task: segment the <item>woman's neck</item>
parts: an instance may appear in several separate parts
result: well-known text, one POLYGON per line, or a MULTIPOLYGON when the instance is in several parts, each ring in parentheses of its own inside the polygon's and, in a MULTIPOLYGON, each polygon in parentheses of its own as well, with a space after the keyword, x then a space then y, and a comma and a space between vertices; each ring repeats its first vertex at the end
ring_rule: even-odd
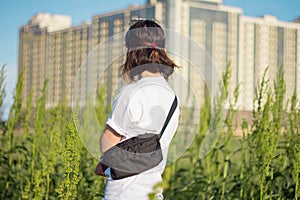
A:
POLYGON ((142 78, 147 77, 157 77, 162 76, 162 74, 158 72, 154 73, 152 73, 148 71, 143 71, 141 74, 141 76, 142 78))

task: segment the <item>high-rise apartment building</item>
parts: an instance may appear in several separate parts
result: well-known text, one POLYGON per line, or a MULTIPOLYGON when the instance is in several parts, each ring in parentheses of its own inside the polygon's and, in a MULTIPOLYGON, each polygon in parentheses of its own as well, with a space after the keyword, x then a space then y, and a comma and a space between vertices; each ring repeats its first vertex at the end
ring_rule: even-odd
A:
POLYGON ((39 14, 31 18, 33 19, 26 25, 21 27, 19 31, 19 73, 24 72, 24 81, 23 98, 25 102, 30 95, 32 89, 34 93, 33 98, 34 103, 41 94, 41 90, 46 79, 48 75, 47 73, 48 43, 48 39, 49 33, 65 29, 71 27, 71 18, 67 16, 44 14, 39 14))
POLYGON ((33 17, 29 24, 20 28, 19 55, 19 73, 24 71, 24 79, 23 100, 24 104, 30 95, 31 90, 33 90, 33 104, 40 97, 43 86, 47 79, 47 92, 46 103, 47 107, 52 107, 58 105, 61 101, 66 100, 70 106, 71 100, 71 92, 72 86, 71 84, 74 79, 83 59, 85 59, 90 49, 91 28, 89 22, 75 27, 71 27, 71 18, 67 16, 57 15, 53 15, 42 13, 33 17))
MULTIPOLYGON (((19 63, 19 72, 25 70, 24 80, 25 84, 23 95, 26 100, 32 88, 35 92, 34 100, 38 98, 42 84, 47 78, 48 86, 47 106, 56 106, 64 97, 70 103, 71 99, 72 81, 76 78, 77 84, 75 89, 81 100, 88 98, 88 92, 91 80, 99 80, 103 83, 93 83, 92 85, 102 84, 106 86, 107 100, 111 101, 113 88, 118 84, 118 68, 123 64, 126 50, 121 36, 118 41, 115 37, 110 51, 97 48, 109 40, 112 36, 127 30, 132 20, 136 18, 149 18, 157 20, 162 26, 189 38, 208 54, 200 59, 204 67, 212 60, 220 75, 226 68, 227 63, 231 62, 232 76, 230 82, 230 94, 241 82, 239 108, 248 111, 252 109, 252 104, 256 84, 260 79, 266 67, 270 68, 267 75, 271 83, 275 78, 281 64, 284 68, 287 87, 287 93, 289 98, 295 90, 300 98, 300 23, 278 21, 274 16, 265 16, 261 18, 243 16, 241 9, 222 5, 222 0, 148 0, 145 5, 131 6, 123 10, 93 16, 91 24, 83 24, 76 27, 71 27, 69 17, 41 14, 36 16, 26 25, 20 28, 19 63), (100 66, 111 58, 110 66, 105 69, 83 67, 79 73, 77 73, 83 62, 93 62, 94 66, 100 66)), ((170 53, 177 64, 181 66, 180 71, 182 77, 187 80, 196 96, 202 101, 207 92, 206 85, 210 85, 214 78, 210 68, 206 69, 205 74, 211 76, 205 80, 200 78, 189 58, 195 58, 195 52, 188 50, 186 58, 170 53)), ((176 40, 166 44, 168 49, 181 49, 186 51, 187 47, 186 40, 176 40)), ((190 88, 178 82, 176 87, 178 92, 189 94, 190 88)))
MULTIPOLYGON (((221 0, 181 0, 179 1, 167 1, 168 18, 166 23, 168 28, 175 30, 189 37, 205 50, 208 55, 198 59, 204 59, 201 67, 208 66, 204 75, 206 76, 206 80, 200 79, 194 68, 198 66, 190 66, 186 67, 184 63, 178 62, 185 68, 182 73, 188 79, 193 87, 196 94, 202 104, 206 92, 205 85, 211 85, 215 75, 215 74, 210 67, 215 67, 219 74, 220 77, 225 70, 227 63, 231 61, 232 75, 230 89, 231 95, 238 82, 237 75, 238 67, 239 35, 239 29, 240 19, 242 11, 238 8, 223 6, 221 0), (210 60, 214 63, 212 65, 210 60)), ((194 54, 194 52, 189 52, 190 56, 194 54)), ((175 41, 179 43, 176 45, 180 45, 180 41, 175 41)))
MULTIPOLYGON (((72 100, 72 84, 78 72, 80 66, 82 62, 86 57, 90 49, 90 45, 91 31, 90 23, 83 23, 85 24, 58 31, 48 33, 47 66, 47 70, 46 79, 48 80, 47 93, 47 105, 50 107, 56 106, 60 101, 65 100, 70 104, 72 100)), ((85 85, 82 84, 78 89, 85 90, 85 85)), ((81 80, 85 80, 85 77, 81 77, 80 76, 81 80)))
POLYGON ((252 110, 252 100, 253 102, 255 88, 262 77, 264 72, 268 68, 265 78, 269 79, 271 86, 278 73, 280 67, 283 67, 286 84, 286 98, 290 98, 296 91, 299 99, 300 95, 300 86, 299 82, 300 78, 300 56, 299 52, 300 48, 299 38, 300 34, 300 24, 296 23, 278 21, 274 16, 265 15, 261 18, 248 17, 242 16, 241 18, 240 31, 240 39, 239 64, 238 77, 241 83, 241 92, 240 105, 245 110, 252 110))

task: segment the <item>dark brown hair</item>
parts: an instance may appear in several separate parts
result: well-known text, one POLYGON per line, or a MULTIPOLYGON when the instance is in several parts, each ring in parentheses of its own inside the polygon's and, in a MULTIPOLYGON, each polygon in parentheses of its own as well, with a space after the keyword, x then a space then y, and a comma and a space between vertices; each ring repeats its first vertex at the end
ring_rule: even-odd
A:
POLYGON ((125 63, 121 66, 122 75, 124 75, 132 81, 144 71, 148 71, 152 73, 162 73, 166 80, 173 72, 174 68, 178 66, 167 56, 165 49, 165 35, 163 30, 161 26, 154 21, 150 20, 140 20, 131 26, 126 34, 125 39, 127 49, 126 59, 125 63))

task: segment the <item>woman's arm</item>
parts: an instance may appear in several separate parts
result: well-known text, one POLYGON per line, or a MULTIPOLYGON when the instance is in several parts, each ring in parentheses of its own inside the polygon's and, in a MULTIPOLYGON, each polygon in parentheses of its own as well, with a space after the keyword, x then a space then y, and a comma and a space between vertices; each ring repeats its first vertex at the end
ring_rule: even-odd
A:
POLYGON ((109 126, 107 124, 106 127, 103 133, 100 138, 100 149, 102 153, 103 153, 107 150, 113 146, 117 144, 122 140, 123 136, 119 134, 109 126))

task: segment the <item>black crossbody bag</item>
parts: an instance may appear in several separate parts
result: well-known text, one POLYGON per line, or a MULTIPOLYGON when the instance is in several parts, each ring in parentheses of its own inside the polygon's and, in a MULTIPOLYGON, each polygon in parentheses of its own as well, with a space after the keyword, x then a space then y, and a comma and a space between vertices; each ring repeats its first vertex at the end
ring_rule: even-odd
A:
POLYGON ((163 127, 160 134, 156 134, 148 133, 134 137, 119 143, 106 151, 104 153, 100 160, 101 163, 105 165, 110 167, 111 175, 114 180, 116 180, 128 177, 139 174, 152 168, 158 165, 163 159, 162 151, 160 143, 160 139, 164 132, 178 104, 176 95, 163 127))

